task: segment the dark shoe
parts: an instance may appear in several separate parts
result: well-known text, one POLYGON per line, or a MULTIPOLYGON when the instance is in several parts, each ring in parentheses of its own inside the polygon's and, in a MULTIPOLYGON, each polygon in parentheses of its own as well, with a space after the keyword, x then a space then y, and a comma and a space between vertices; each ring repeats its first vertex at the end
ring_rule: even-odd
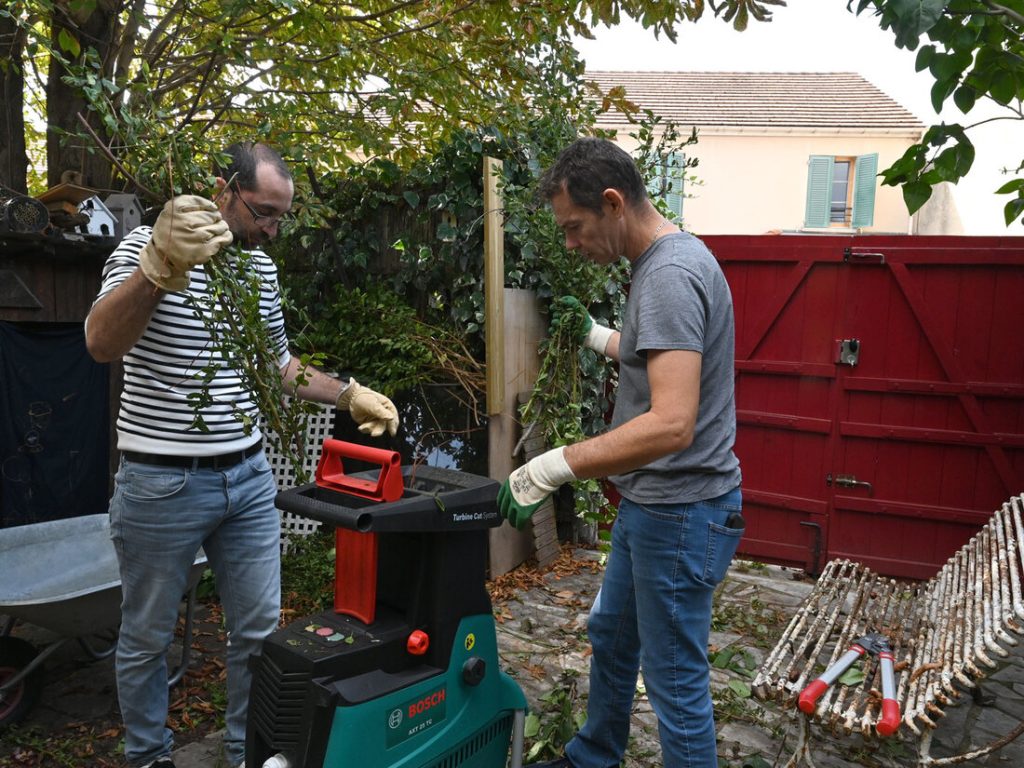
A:
POLYGON ((531 763, 523 767, 525 768, 573 768, 573 765, 567 757, 564 756, 554 760, 537 763, 531 763))
POLYGON ((176 768, 172 760, 169 756, 164 756, 142 766, 139 768, 176 768))

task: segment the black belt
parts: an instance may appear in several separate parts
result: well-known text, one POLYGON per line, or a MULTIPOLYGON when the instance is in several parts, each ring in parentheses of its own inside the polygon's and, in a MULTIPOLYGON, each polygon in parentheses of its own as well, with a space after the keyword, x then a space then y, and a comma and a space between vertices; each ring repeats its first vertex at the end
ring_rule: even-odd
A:
POLYGON ((177 467, 196 469, 223 469, 236 465, 243 460, 254 455, 263 449, 261 440, 246 449, 225 454, 195 457, 143 453, 132 451, 123 451, 122 456, 129 461, 153 465, 177 467))

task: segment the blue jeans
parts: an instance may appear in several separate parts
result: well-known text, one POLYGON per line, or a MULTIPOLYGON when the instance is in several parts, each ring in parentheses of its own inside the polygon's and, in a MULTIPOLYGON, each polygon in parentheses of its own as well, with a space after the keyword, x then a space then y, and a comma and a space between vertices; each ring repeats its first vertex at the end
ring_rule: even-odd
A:
POLYGON ((587 722, 565 749, 575 768, 610 768, 620 765, 626 749, 638 672, 642 668, 648 697, 658 720, 664 768, 717 768, 716 743, 707 648, 714 588, 725 576, 744 529, 724 528, 729 513, 741 510, 741 491, 737 488, 717 498, 689 504, 640 505, 623 498, 613 530, 611 552, 600 591, 591 610, 587 628, 592 648, 587 722))
POLYGON ((178 618, 179 606, 195 556, 202 546, 215 575, 227 627, 227 695, 225 753, 229 766, 243 761, 246 721, 251 673, 246 665, 250 655, 259 651, 264 638, 278 626, 280 607, 280 517, 274 506, 276 486, 263 451, 227 469, 186 469, 121 461, 110 506, 112 538, 118 555, 123 594, 121 627, 116 657, 118 695, 126 732, 125 755, 130 765, 140 765, 171 753, 172 735, 166 724, 168 712, 167 655, 178 618))

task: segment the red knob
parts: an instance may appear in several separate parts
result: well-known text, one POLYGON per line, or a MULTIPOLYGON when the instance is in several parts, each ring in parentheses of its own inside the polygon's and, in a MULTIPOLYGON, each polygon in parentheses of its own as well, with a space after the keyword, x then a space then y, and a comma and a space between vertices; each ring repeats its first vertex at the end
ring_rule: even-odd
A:
POLYGON ((429 646, 429 636, 424 632, 420 630, 415 630, 409 636, 407 640, 407 649, 410 654, 418 656, 425 654, 429 646))

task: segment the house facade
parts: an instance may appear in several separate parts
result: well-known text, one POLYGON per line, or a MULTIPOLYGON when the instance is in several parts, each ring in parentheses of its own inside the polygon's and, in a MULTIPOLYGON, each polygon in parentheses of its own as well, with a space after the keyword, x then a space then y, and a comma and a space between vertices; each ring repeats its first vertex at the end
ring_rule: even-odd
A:
MULTIPOLYGON (((621 86, 628 101, 675 123, 683 135, 696 126, 700 141, 685 151, 700 164, 684 174, 681 156, 661 158, 662 177, 651 185, 689 230, 699 234, 762 234, 768 232, 891 234, 958 234, 961 226, 951 198, 941 192, 917 215, 910 217, 898 187, 882 186, 878 172, 890 165, 923 136, 924 126, 920 120, 861 76, 849 73, 628 72, 588 71, 586 77, 605 93, 621 86)), ((614 131, 619 144, 635 153, 638 143, 629 133, 635 130, 619 111, 611 110, 600 116, 597 127, 614 131)))

